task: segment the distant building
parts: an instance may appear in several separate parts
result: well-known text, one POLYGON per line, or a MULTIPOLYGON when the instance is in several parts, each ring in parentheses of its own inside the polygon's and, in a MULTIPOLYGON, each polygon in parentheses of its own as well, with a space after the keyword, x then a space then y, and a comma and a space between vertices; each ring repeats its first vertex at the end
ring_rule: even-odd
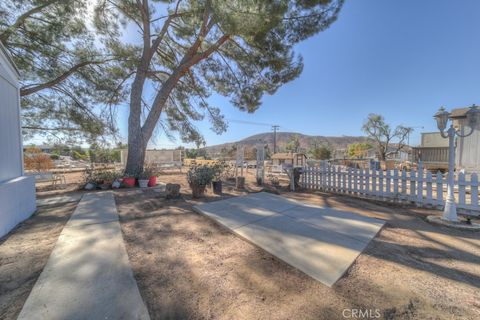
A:
POLYGON ((271 156, 272 161, 273 165, 292 165, 295 167, 302 167, 306 165, 306 163, 307 157, 305 153, 275 153, 275 154, 271 156))
MULTIPOLYGON (((447 170, 448 166, 448 138, 443 138, 439 132, 427 132, 422 134, 420 147, 414 148, 414 162, 422 161, 425 167, 433 171, 440 170, 447 170)), ((480 128, 478 125, 474 130, 473 134, 464 138, 457 136, 455 142, 456 153, 455 166, 455 170, 464 170, 468 172, 473 172, 480 173, 480 128)), ((470 129, 466 124, 466 113, 470 108, 458 108, 452 110, 450 117, 453 121, 453 125, 463 134, 469 133, 470 129)))
MULTIPOLYGON (((456 166, 456 170, 464 170, 467 172, 475 172, 480 173, 480 124, 477 124, 477 127, 473 129, 473 134, 465 138, 457 137, 456 140, 456 157, 455 162, 456 166)), ((470 108, 459 108, 452 110, 450 117, 453 121, 454 126, 458 128, 462 134, 468 134, 471 128, 467 126, 466 119, 466 113, 470 108)))

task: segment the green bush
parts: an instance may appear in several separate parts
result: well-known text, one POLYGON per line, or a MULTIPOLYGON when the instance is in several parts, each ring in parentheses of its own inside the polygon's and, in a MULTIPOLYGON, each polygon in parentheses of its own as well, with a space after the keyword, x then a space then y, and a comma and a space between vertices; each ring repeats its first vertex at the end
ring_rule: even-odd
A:
POLYGON ((187 180, 190 186, 206 186, 210 184, 214 178, 216 174, 216 172, 215 168, 209 166, 203 165, 195 165, 191 167, 187 173, 187 180))

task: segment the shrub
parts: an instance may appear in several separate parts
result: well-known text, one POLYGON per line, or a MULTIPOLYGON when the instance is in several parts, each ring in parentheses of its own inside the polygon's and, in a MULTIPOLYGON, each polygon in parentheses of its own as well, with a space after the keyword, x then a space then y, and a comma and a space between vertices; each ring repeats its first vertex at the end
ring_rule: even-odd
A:
POLYGON ((191 167, 187 173, 187 180, 190 186, 203 186, 203 187, 211 183, 214 177, 216 172, 214 168, 205 165, 201 165, 199 166, 195 165, 191 167))
POLYGON ((37 172, 48 170, 53 168, 54 166, 53 162, 49 155, 42 153, 40 149, 36 148, 26 148, 24 155, 24 161, 25 169, 39 171, 37 172))
POLYGON ((85 183, 104 184, 109 184, 121 176, 120 172, 114 171, 100 171, 92 169, 86 169, 84 177, 85 183))
POLYGON ((144 170, 136 176, 140 180, 149 180, 150 178, 151 177, 156 175, 156 174, 153 169, 146 167, 148 168, 144 168, 144 170))

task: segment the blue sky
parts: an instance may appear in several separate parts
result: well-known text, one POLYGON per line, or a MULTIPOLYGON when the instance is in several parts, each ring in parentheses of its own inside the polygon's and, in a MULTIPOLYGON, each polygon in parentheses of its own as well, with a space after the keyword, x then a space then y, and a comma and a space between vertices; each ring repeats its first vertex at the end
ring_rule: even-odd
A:
MULTIPOLYGON (((227 119, 276 124, 280 125, 280 131, 293 131, 306 134, 331 136, 352 135, 362 135, 361 128, 363 122, 370 112, 384 115, 388 123, 417 127, 411 138, 412 144, 419 143, 420 131, 436 131, 433 115, 442 104, 448 109, 480 103, 480 34, 479 30, 480 0, 455 0, 347 0, 338 20, 327 30, 298 45, 295 51, 304 57, 304 70, 301 76, 292 82, 285 85, 273 96, 265 96, 259 110, 252 115, 238 111, 224 97, 212 96, 210 101, 221 108, 227 119)), ((234 141, 256 133, 270 131, 270 127, 265 126, 230 123, 228 131, 220 136, 211 131, 208 121, 196 123, 206 139, 208 145, 234 141)), ((165 147, 182 144, 181 141, 171 142, 162 133, 150 146, 165 147)), ((126 138, 127 111, 123 111, 118 115, 121 134, 126 138)))

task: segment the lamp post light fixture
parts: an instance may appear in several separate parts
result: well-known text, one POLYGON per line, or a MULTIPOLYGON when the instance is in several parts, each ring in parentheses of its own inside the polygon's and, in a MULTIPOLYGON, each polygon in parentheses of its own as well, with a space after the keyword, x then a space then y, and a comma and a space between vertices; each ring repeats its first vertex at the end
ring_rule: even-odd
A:
POLYGON ((437 122, 437 126, 440 131, 441 137, 449 139, 448 174, 447 181, 447 194, 446 201, 443 213, 443 220, 455 222, 457 221, 457 213, 454 195, 454 181, 455 159, 455 137, 457 136, 462 138, 470 136, 474 131, 475 128, 478 124, 480 117, 480 110, 475 104, 466 112, 465 116, 467 121, 467 125, 471 130, 466 134, 462 133, 460 128, 456 129, 453 125, 453 120, 450 118, 451 114, 442 107, 440 109, 434 116, 437 122), (450 127, 446 130, 449 118, 451 121, 450 127))

